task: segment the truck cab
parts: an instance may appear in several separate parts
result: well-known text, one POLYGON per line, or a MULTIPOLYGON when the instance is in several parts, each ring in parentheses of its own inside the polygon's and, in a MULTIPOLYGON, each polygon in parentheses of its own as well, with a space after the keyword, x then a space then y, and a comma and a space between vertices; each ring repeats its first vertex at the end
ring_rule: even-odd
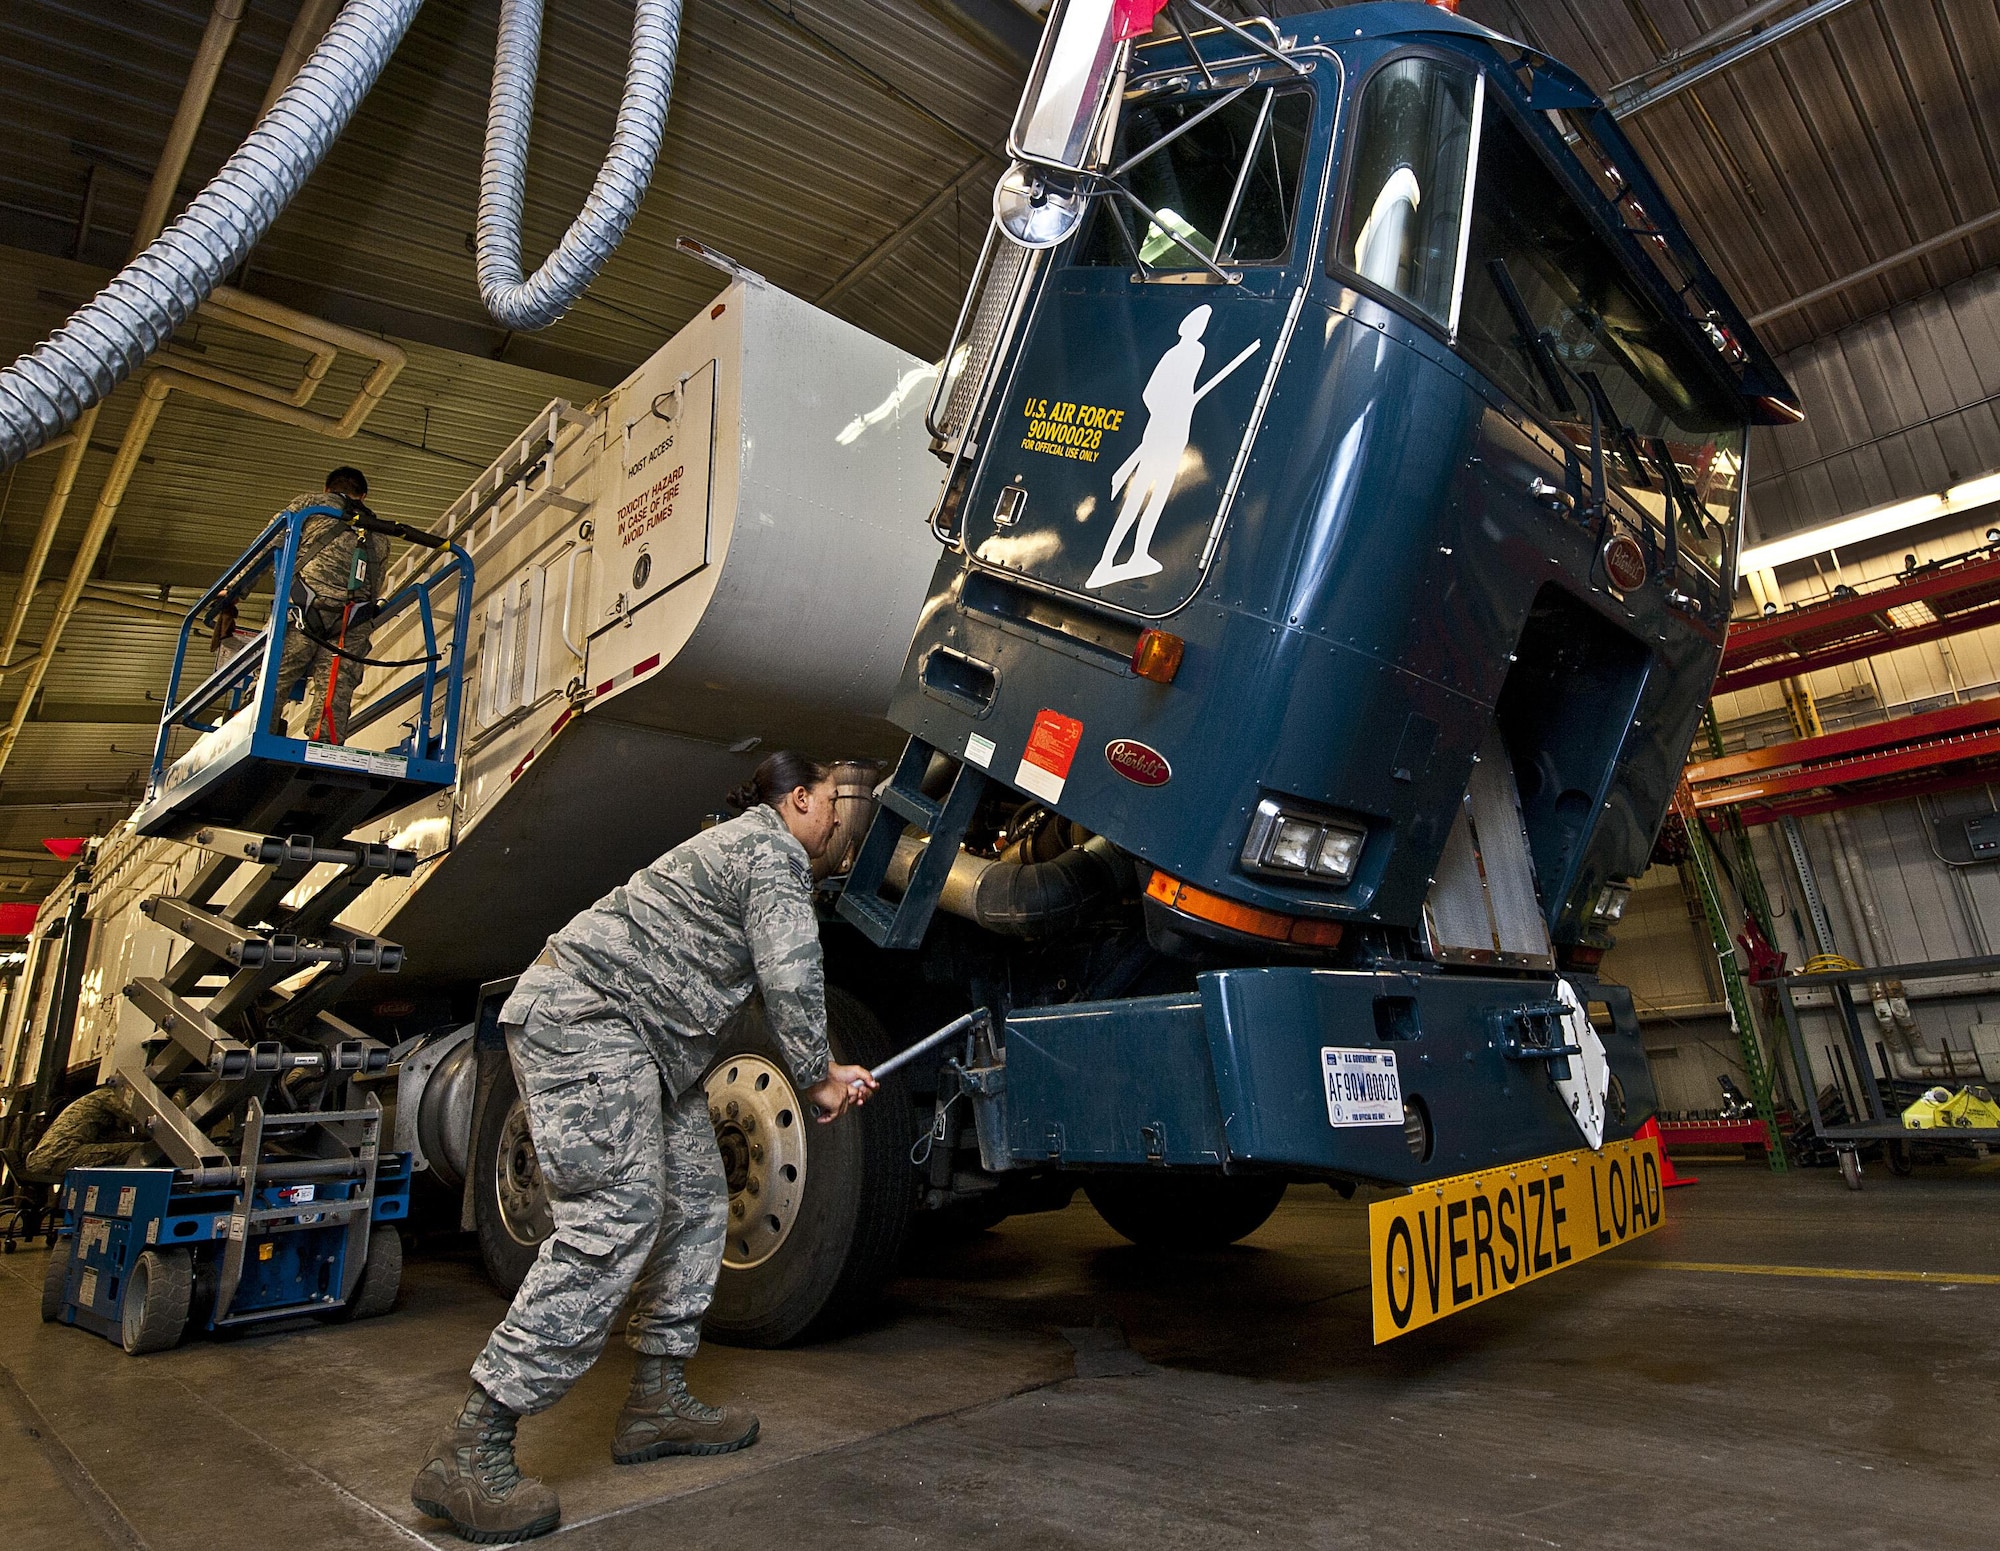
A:
MULTIPOLYGON (((1261 1161, 1390 1180, 1432 1177, 1634 1130, 1652 1108, 1628 998, 1589 979, 1671 803, 1719 658, 1733 589, 1749 424, 1797 419, 1794 397, 1592 90, 1558 62, 1432 5, 1381 4, 1120 41, 1108 25, 1093 56, 1081 2, 1054 14, 996 199, 996 218, 932 407, 934 446, 950 467, 932 523, 943 550, 890 713, 912 736, 840 909, 882 947, 919 947, 936 910, 975 917, 966 886, 1027 804, 1131 863, 1150 951, 1184 970, 1208 1035, 1173 1078, 1129 1051, 1142 1089, 1210 1088, 1227 1123, 1185 1161, 1228 1169, 1261 1161), (1318 1059, 1333 1046, 1390 1044, 1420 1034, 1428 1098, 1407 1157, 1315 1120, 1318 1059), (1532 1053, 1544 1034, 1584 1057, 1532 1053)), ((1082 1116, 1019 1063, 1066 1060, 1056 1024, 1041 1021, 1008 1061, 1010 1148, 1117 1166, 1162 1161, 1131 1124, 1082 1116), (1107 1139, 1095 1159, 1070 1144, 1095 1129, 1107 1139)), ((1032 979, 1017 956, 1004 978, 1015 998, 1032 979)))

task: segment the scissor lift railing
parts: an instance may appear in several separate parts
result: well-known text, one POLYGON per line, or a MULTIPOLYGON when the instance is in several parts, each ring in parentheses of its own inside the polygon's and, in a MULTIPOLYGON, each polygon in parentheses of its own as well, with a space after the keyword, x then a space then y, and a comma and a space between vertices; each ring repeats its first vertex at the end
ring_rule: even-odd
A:
POLYGON ((374 609, 374 640, 384 640, 401 616, 414 613, 424 650, 405 662, 416 670, 357 709, 344 735, 349 740, 408 708, 403 738, 382 749, 289 737, 280 720, 287 686, 275 682, 292 631, 306 628, 290 607, 306 521, 339 508, 314 506, 280 515, 190 610, 181 628, 154 755, 147 798, 133 818, 140 832, 181 837, 207 823, 295 834, 299 827, 279 828, 282 816, 304 801, 321 821, 313 836, 322 840, 452 783, 461 728, 463 669, 474 571, 469 556, 456 544, 437 550, 432 561, 374 609), (269 574, 273 600, 267 624, 190 690, 186 686, 193 633, 222 607, 241 603, 269 574), (306 791, 330 783, 348 791, 348 801, 306 791), (186 750, 175 754, 176 735, 196 734, 186 750))

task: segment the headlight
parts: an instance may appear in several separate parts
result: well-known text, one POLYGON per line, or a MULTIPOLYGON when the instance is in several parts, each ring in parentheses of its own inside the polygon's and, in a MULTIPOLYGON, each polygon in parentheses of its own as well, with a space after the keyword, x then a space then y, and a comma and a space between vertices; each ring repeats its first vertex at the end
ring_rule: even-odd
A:
POLYGON ((1259 804, 1242 852, 1242 861, 1249 870, 1283 874, 1343 885, 1352 879, 1367 837, 1363 830, 1287 809, 1268 798, 1259 804))
POLYGON ((1593 911, 1593 919, 1599 923, 1610 924, 1620 920, 1625 909, 1631 892, 1631 885, 1627 883, 1612 883, 1605 886, 1601 891, 1593 911))

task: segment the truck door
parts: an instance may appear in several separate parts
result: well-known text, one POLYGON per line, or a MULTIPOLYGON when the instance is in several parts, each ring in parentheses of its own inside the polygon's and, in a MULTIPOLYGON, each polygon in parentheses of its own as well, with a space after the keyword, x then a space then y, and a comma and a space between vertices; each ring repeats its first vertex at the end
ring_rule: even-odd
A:
POLYGON ((1128 108, 1114 159, 1125 194, 1101 194, 1068 259, 1048 280, 994 414, 987 452, 966 509, 965 544, 974 561, 1151 618, 1171 613, 1197 591, 1281 345, 1290 293, 1285 268, 1308 243, 1294 240, 1314 102, 1310 86, 1284 85, 1172 94, 1128 108))

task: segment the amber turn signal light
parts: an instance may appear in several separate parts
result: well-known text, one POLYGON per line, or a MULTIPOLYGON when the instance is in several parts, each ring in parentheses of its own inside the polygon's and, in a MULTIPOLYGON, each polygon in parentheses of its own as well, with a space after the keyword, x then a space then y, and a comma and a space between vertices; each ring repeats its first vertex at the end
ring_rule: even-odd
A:
POLYGON ((1148 896, 1170 909, 1251 936, 1309 946, 1330 948, 1338 945, 1344 932, 1341 923, 1295 916, 1239 904, 1171 877, 1163 872, 1155 870, 1146 891, 1148 896))
POLYGON ((1140 633, 1131 657, 1131 666, 1136 676, 1162 684, 1172 683, 1181 665, 1185 642, 1176 635, 1154 628, 1147 628, 1140 633))

